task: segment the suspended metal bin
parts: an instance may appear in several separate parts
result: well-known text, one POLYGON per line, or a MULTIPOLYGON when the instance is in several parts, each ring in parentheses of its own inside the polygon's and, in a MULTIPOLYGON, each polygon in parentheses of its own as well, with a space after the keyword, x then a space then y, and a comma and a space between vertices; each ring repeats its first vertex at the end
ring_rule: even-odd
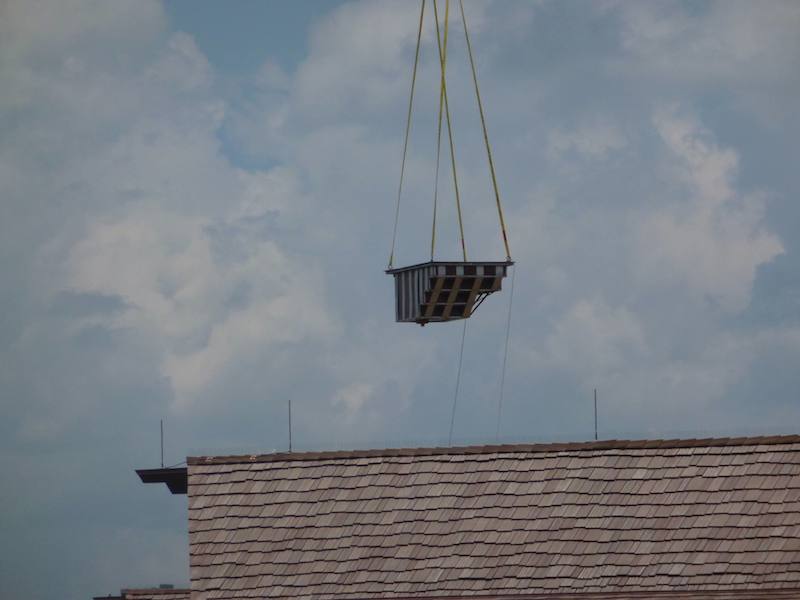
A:
POLYGON ((396 321, 424 325, 429 322, 442 322, 467 318, 472 314, 488 295, 501 289, 502 279, 506 276, 508 267, 513 266, 513 261, 493 262, 460 262, 433 261, 410 266, 390 269, 385 272, 394 276, 396 304, 396 321))
POLYGON ((407 114, 393 231, 387 273, 395 278, 396 322, 425 324, 432 322, 443 322, 469 318, 489 294, 499 291, 512 261, 490 145, 466 20, 462 5, 461 14, 485 147, 506 261, 468 261, 458 177, 446 80, 447 35, 449 10, 445 10, 444 27, 440 27, 436 2, 433 3, 440 71, 439 76, 439 100, 430 253, 431 261, 404 267, 394 267, 394 261, 404 177, 413 109, 415 85, 419 61, 426 1, 422 0, 407 114), (442 135, 446 130, 453 181, 453 189, 462 257, 462 261, 440 261, 435 258, 439 196, 439 181, 442 135))

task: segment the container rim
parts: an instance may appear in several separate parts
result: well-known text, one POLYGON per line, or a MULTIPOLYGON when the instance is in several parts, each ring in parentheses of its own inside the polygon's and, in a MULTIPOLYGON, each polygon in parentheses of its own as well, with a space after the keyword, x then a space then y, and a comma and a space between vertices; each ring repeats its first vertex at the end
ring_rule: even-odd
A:
POLYGON ((385 273, 390 274, 394 274, 398 273, 430 266, 511 266, 515 264, 514 261, 509 260, 505 261, 429 261, 408 266, 386 269, 385 273))

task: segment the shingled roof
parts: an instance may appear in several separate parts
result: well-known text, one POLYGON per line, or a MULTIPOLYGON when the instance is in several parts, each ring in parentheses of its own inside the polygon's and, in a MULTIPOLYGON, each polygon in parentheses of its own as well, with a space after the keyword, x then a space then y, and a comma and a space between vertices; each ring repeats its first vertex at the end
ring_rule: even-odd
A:
POLYGON ((193 599, 284 598, 327 600, 490 597, 495 598, 800 598, 800 436, 748 438, 501 446, 188 458, 190 559, 193 599))

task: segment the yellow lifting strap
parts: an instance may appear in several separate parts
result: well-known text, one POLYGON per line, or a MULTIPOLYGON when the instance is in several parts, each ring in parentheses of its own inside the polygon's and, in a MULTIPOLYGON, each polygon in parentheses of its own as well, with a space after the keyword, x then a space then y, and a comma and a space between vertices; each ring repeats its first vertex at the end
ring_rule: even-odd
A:
MULTIPOLYGON (((442 35, 436 0, 433 0, 437 43, 440 66, 440 83, 434 200, 431 240, 431 260, 434 259, 436 239, 436 226, 438 202, 438 187, 441 147, 442 113, 446 120, 458 221, 463 260, 467 262, 467 257, 453 138, 446 81, 446 70, 449 23, 449 0, 446 3, 442 35)), ((463 0, 459 0, 459 4, 478 106, 491 177, 507 260, 511 260, 509 244, 486 123, 477 77, 475 64, 463 4, 463 0)), ((389 260, 389 268, 393 268, 402 192, 410 131, 416 80, 419 62, 422 33, 426 0, 421 0, 420 14, 405 131, 391 248, 389 260)))
MULTIPOLYGON (((433 215, 432 221, 431 240, 431 249, 430 256, 432 262, 435 255, 436 231, 437 219, 438 197, 440 162, 441 148, 442 118, 443 120, 443 105, 444 87, 440 85, 440 89, 438 109, 437 130, 436 163, 435 163, 433 215)), ((442 56, 442 60, 446 65, 447 51, 447 35, 448 31, 447 24, 445 24, 444 38, 442 56)))
POLYGON ((394 258, 398 223, 399 219, 400 201, 401 197, 408 144, 414 95, 416 78, 419 60, 423 22, 424 18, 425 0, 422 0, 419 21, 414 63, 413 68, 410 94, 409 99, 402 157, 400 177, 396 205, 392 242, 388 266, 392 269, 394 258))
POLYGON ((487 130, 477 77, 473 55, 463 4, 463 0, 459 0, 460 9, 465 36, 474 84, 488 160, 496 202, 501 229, 507 260, 511 261, 511 256, 505 222, 499 194, 495 171, 487 130))
MULTIPOLYGON (((442 37, 440 31, 440 25, 436 0, 433 0, 437 40, 441 70, 441 89, 440 94, 444 101, 444 104, 447 126, 452 170, 457 212, 460 234, 460 240, 462 249, 463 261, 467 261, 460 196, 457 178, 457 172, 450 114, 446 83, 446 56, 444 51, 442 37)), ((449 0, 446 0, 446 4, 444 26, 444 43, 446 44, 449 16, 449 0)))

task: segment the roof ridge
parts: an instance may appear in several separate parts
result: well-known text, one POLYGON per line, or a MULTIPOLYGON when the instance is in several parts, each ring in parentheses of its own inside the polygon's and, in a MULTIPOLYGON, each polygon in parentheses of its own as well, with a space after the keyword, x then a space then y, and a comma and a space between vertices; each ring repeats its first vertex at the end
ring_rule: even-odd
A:
POLYGON ((341 460, 357 458, 488 454, 493 453, 522 453, 609 450, 670 449, 700 447, 720 447, 800 443, 800 434, 788 435, 708 438, 622 440, 615 439, 598 441, 519 444, 503 444, 454 447, 433 447, 399 448, 306 452, 285 452, 266 454, 211 456, 196 456, 187 458, 187 465, 292 461, 341 460))

